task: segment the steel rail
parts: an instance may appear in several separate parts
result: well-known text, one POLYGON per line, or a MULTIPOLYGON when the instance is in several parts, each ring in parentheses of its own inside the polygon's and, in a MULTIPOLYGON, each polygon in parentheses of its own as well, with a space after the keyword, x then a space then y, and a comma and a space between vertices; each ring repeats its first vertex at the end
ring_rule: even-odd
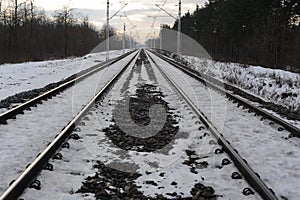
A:
MULTIPOLYGON (((206 78, 204 78, 204 75, 200 75, 190 69, 188 69, 183 65, 167 57, 157 53, 158 52, 150 51, 154 54, 170 64, 181 70, 187 74, 191 76, 204 83, 210 87, 222 93, 226 94, 227 97, 241 104, 251 110, 264 117, 269 119, 278 124, 294 135, 292 136, 300 137, 300 129, 294 125, 290 124, 282 119, 256 106, 242 98, 236 95, 232 92, 225 89, 215 84, 211 81, 206 78)), ((211 78, 215 82, 219 82, 220 85, 221 81, 211 78)), ((241 90, 234 86, 230 85, 230 86, 236 88, 234 89, 241 90)))
POLYGON ((243 175, 247 181, 264 199, 269 200, 276 200, 278 199, 272 191, 272 190, 267 187, 266 185, 260 178, 250 167, 245 161, 236 151, 223 136, 205 116, 190 99, 184 92, 176 83, 155 61, 151 55, 147 52, 147 53, 151 60, 154 64, 166 78, 174 87, 177 91, 185 100, 207 128, 214 136, 218 141, 219 144, 222 145, 225 150, 229 155, 237 167, 243 175))
POLYGON ((120 70, 114 76, 91 100, 73 119, 55 138, 47 147, 44 151, 40 153, 37 157, 20 175, 9 187, 2 195, 0 198, 0 200, 10 200, 17 199, 23 192, 30 183, 37 175, 37 173, 41 171, 47 163, 48 161, 55 153, 67 139, 74 129, 76 125, 89 110, 94 104, 114 83, 122 74, 127 68, 135 59, 139 53, 138 51, 135 56, 120 70))
POLYGON ((111 60, 103 65, 96 65, 92 68, 91 66, 92 70, 87 70, 89 71, 81 75, 81 72, 79 72, 77 77, 75 77, 71 80, 58 86, 57 87, 50 90, 19 105, 5 112, 0 114, 0 124, 6 124, 6 120, 13 118, 17 115, 19 114, 23 114, 24 110, 31 107, 44 100, 71 86, 78 81, 80 81, 88 77, 105 68, 117 62, 127 56, 136 51, 137 50, 130 52, 111 60), (94 67, 97 66, 96 68, 94 67))

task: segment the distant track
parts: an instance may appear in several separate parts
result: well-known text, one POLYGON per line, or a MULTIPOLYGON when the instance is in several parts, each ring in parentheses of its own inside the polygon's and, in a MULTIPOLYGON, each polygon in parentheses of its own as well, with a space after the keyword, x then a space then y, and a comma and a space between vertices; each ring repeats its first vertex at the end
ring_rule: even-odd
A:
POLYGON ((25 102, 19 105, 0 114, 0 124, 7 124, 7 120, 15 118, 17 114, 21 114, 25 113, 23 111, 29 109, 35 105, 40 103, 44 100, 46 100, 54 96, 59 93, 75 84, 75 83, 84 79, 107 67, 121 60, 125 57, 129 55, 134 52, 130 52, 123 55, 104 63, 105 64, 95 65, 95 66, 76 74, 78 75, 65 83, 61 84, 54 88, 25 102))
MULTIPOLYGON (((249 183, 264 199, 273 200, 278 199, 272 191, 271 189, 266 186, 266 185, 248 164, 237 152, 234 148, 223 136, 207 118, 197 107, 184 92, 178 85, 155 61, 152 56, 148 52, 148 55, 154 64, 158 67, 161 72, 171 84, 189 105, 193 111, 197 114, 199 118, 207 128, 214 136, 218 141, 219 144, 223 147, 227 154, 229 154, 231 158, 234 162, 236 166, 240 171, 249 183)), ((176 62, 172 62, 168 59, 152 51, 155 55, 168 62, 172 65, 179 68, 179 67, 176 62)), ((206 84, 215 89, 222 90, 217 86, 216 86, 211 83, 206 84)), ((197 75, 193 74, 187 70, 184 71, 190 75, 192 75, 200 79, 197 75)), ((202 79, 201 77, 201 81, 205 81, 202 79)), ((221 91, 224 92, 226 91, 221 91)))
MULTIPOLYGON (((48 161, 65 142, 68 138, 74 129, 76 125, 81 119, 90 109, 94 104, 97 101, 109 90, 135 58, 137 54, 117 72, 113 77, 84 107, 73 119, 71 122, 70 121, 55 138, 52 142, 48 144, 47 148, 37 156, 35 160, 27 166, 17 179, 12 182, 8 189, 4 192, 0 198, 0 200, 8 200, 17 199, 23 192, 26 187, 31 184, 34 179, 41 170, 48 166, 48 161)), ((54 92, 52 89, 49 93, 54 93, 63 88, 68 86, 72 84, 77 80, 81 80, 95 72, 103 68, 103 67, 98 68, 71 81, 56 88, 54 92)), ((51 94, 44 94, 32 100, 31 100, 17 110, 21 110, 45 98, 51 94)), ((120 57, 112 61, 114 63, 121 60, 129 55, 134 52, 131 52, 120 57)), ((105 66, 111 66, 112 62, 105 64, 105 66)), ((15 109, 12 113, 16 114, 15 109)))

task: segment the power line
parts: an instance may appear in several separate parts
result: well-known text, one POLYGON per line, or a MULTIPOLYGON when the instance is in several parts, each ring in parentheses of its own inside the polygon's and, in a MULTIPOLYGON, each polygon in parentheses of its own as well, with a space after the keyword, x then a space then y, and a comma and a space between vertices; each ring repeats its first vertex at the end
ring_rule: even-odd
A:
POLYGON ((124 4, 121 9, 120 9, 110 17, 110 12, 109 14, 110 8, 110 0, 107 0, 107 9, 106 16, 107 20, 106 33, 106 60, 109 60, 109 54, 110 46, 109 48, 110 43, 109 39, 110 23, 109 25, 110 20, 120 12, 127 4, 128 3, 124 3, 124 4))
POLYGON ((171 17, 178 21, 177 38, 177 54, 180 54, 181 50, 181 19, 182 9, 181 11, 182 6, 182 2, 183 1, 179 0, 178 7, 179 7, 178 12, 178 16, 177 18, 170 13, 161 6, 157 4, 155 4, 159 9, 163 11, 171 17))

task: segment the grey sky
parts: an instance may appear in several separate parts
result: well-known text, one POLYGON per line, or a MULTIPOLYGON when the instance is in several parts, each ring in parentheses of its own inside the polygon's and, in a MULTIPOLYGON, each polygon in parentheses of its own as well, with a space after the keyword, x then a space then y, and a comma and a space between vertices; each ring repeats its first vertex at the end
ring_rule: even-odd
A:
MULTIPOLYGON (((153 23, 154 19, 147 16, 158 16, 167 15, 154 5, 157 4, 163 5, 163 8, 176 17, 178 13, 178 0, 155 0, 151 1, 147 0, 110 0, 111 6, 110 13, 113 14, 122 7, 122 4, 129 3, 119 15, 124 15, 124 10, 127 14, 128 18, 116 16, 110 21, 111 25, 115 27, 118 31, 122 30, 123 23, 126 23, 128 33, 131 28, 131 33, 134 37, 138 35, 141 41, 142 42, 151 37, 158 34, 160 24, 163 23, 171 25, 174 23, 174 19, 170 17, 157 17, 154 24, 153 29, 151 26, 153 23), (135 24, 136 28, 132 29, 135 24)), ((77 12, 79 12, 84 16, 89 16, 90 21, 95 25, 97 29, 100 29, 105 21, 106 5, 106 0, 97 0, 99 1, 91 0, 35 0, 36 5, 43 8, 47 10, 56 10, 61 8, 65 5, 75 8, 77 12)), ((182 0, 182 12, 185 13, 189 10, 191 12, 195 10, 196 4, 203 5, 206 0, 182 0)))

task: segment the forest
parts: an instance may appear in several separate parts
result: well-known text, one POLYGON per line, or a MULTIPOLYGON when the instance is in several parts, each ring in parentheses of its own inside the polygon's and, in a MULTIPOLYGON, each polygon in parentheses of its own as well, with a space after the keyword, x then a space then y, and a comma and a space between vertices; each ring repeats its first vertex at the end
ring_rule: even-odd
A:
POLYGON ((68 7, 63 7, 62 9, 55 12, 52 17, 47 16, 44 11, 38 8, 34 4, 34 0, 25 0, 21 1, 15 0, 0 0, 0 63, 13 62, 33 61, 74 56, 80 56, 85 54, 92 50, 101 40, 99 34, 89 22, 88 17, 79 17, 74 14, 74 10, 68 7))
MULTIPOLYGON (((182 32, 194 39, 205 48, 208 52, 215 60, 265 66, 273 68, 281 68, 293 71, 300 72, 300 25, 300 4, 299 0, 210 0, 202 7, 197 6, 196 10, 192 13, 188 12, 182 18, 182 32)), ((172 29, 177 30, 177 23, 176 21, 172 29)))

